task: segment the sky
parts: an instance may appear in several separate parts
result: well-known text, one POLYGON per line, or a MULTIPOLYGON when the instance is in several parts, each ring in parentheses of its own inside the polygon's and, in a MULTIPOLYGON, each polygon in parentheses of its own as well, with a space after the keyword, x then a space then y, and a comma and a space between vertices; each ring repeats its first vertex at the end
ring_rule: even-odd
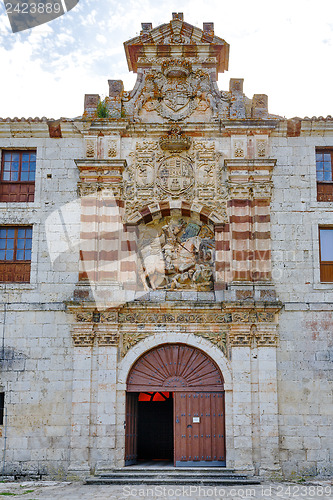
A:
POLYGON ((268 94, 269 113, 287 117, 324 116, 333 115, 333 0, 205 0, 122 0, 80 0, 76 7, 64 15, 46 24, 18 33, 12 33, 2 0, 0 0, 0 117, 22 117, 73 118, 83 113, 84 94, 100 94, 103 98, 108 92, 108 79, 122 79, 126 90, 132 90, 137 76, 129 72, 122 43, 138 35, 141 28, 141 22, 152 22, 153 27, 169 22, 173 12, 183 12, 185 21, 201 28, 203 22, 214 22, 216 35, 230 43, 229 70, 219 76, 218 86, 222 90, 229 90, 229 78, 244 78, 244 93, 251 98, 255 94, 268 94))

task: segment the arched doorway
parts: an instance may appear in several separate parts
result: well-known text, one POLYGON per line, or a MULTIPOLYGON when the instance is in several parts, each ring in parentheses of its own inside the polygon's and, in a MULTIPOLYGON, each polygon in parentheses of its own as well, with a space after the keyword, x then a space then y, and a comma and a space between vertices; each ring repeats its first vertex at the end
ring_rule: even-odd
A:
POLYGON ((224 382, 222 374, 213 360, 201 350, 185 344, 177 343, 173 344, 164 344, 154 348, 144 354, 133 364, 127 379, 125 465, 135 464, 139 460, 171 460, 175 466, 225 466, 225 445, 224 382))

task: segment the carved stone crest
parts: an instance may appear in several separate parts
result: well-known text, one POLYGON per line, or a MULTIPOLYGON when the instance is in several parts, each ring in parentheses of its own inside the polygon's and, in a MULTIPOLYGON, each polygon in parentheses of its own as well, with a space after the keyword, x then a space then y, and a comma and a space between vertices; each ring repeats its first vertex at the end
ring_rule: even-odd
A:
MULTIPOLYGON (((188 86, 185 78, 181 78, 170 78, 165 84, 163 88, 164 94, 165 95, 163 105, 171 110, 177 114, 181 109, 186 107, 189 103, 191 95, 188 91, 188 86)), ((166 111, 168 111, 160 107, 160 111, 165 114, 167 114, 166 111)))
POLYGON ((194 177, 193 168, 190 161, 186 158, 177 155, 173 155, 163 160, 159 167, 157 174, 157 183, 160 188, 169 194, 178 195, 193 186, 194 182, 194 177))
POLYGON ((209 72, 203 71, 202 69, 192 70, 191 65, 184 59, 166 59, 163 64, 161 70, 151 70, 146 76, 137 95, 124 100, 123 104, 128 113, 134 113, 138 117, 143 107, 147 112, 155 111, 164 118, 174 121, 183 120, 189 116, 204 103, 204 109, 211 108, 215 114, 217 110, 216 100, 221 96, 216 96, 216 91, 210 81, 209 72))

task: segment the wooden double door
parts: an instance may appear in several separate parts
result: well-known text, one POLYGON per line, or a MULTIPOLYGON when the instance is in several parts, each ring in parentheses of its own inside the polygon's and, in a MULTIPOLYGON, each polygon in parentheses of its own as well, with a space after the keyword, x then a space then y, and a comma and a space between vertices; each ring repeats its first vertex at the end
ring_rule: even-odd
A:
MULTIPOLYGON (((224 392, 189 392, 178 391, 169 393, 165 401, 140 401, 140 393, 127 393, 126 432, 126 450, 125 465, 135 464, 139 461, 161 460, 170 461, 176 466, 225 466, 225 432, 224 392)), ((162 395, 167 393, 156 393, 162 395)))
POLYGON ((130 371, 127 381, 125 436, 125 465, 135 464, 139 460, 172 460, 175 466, 225 466, 225 440, 224 383, 222 374, 215 362, 201 350, 185 344, 176 343, 159 345, 147 352, 137 360, 130 371))

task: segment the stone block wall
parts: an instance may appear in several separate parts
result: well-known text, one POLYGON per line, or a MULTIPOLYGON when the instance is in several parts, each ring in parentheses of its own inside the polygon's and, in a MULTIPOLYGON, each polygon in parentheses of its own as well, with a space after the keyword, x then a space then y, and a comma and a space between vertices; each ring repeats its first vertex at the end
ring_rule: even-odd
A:
MULTIPOLYGON (((271 208, 272 260, 272 275, 278 297, 284 304, 284 310, 280 313, 279 330, 280 343, 277 354, 279 407, 280 455, 282 471, 288 476, 307 474, 330 474, 333 452, 330 426, 333 412, 332 398, 333 300, 333 284, 320 283, 319 262, 319 224, 333 225, 333 207, 331 203, 317 202, 315 147, 333 146, 333 135, 328 122, 321 133, 311 132, 288 138, 282 122, 278 132, 271 138, 271 154, 277 161, 273 174, 274 187, 271 208)), ((302 128, 309 127, 308 122, 302 121, 302 128)))
POLYGON ((62 478, 68 466, 70 438, 72 378, 72 349, 67 317, 60 304, 41 303, 33 307, 21 303, 8 306, 6 312, 1 311, 1 319, 4 323, 4 334, 5 348, 0 360, 1 374, 1 386, 5 393, 5 404, 7 415, 7 425, 1 427, 0 447, 3 451, 5 435, 6 435, 6 461, 5 472, 11 475, 20 474, 49 474, 62 478))
MULTIPOLYGON (((69 124, 62 124, 64 138, 49 138, 47 124, 38 124, 27 136, 17 137, 12 129, 7 131, 4 138, 1 133, 0 148, 23 149, 27 147, 37 149, 35 200, 31 203, 0 203, 0 216, 2 225, 33 225, 32 253, 30 283, 0 283, 0 319, 3 331, 0 353, 1 389, 5 394, 5 407, 7 414, 7 425, 1 426, 0 449, 3 450, 6 435, 6 463, 5 470, 9 473, 50 474, 61 478, 68 467, 70 441, 72 374, 72 341, 70 335, 70 326, 64 303, 73 293, 78 274, 78 256, 80 206, 77 201, 77 189, 78 173, 73 159, 83 155, 83 143, 69 124)), ((12 123, 10 128, 17 127, 18 123, 12 123)))
POLYGON ((332 311, 313 310, 313 306, 305 311, 300 309, 295 305, 286 305, 286 310, 280 317, 280 344, 277 355, 278 378, 279 416, 280 442, 280 460, 283 473, 288 477, 319 474, 326 475, 332 474, 331 459, 333 451, 331 429, 333 409, 332 394, 332 370, 333 352, 332 333, 333 315, 332 311))

